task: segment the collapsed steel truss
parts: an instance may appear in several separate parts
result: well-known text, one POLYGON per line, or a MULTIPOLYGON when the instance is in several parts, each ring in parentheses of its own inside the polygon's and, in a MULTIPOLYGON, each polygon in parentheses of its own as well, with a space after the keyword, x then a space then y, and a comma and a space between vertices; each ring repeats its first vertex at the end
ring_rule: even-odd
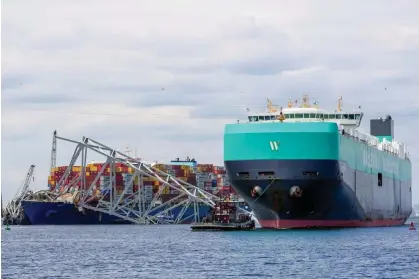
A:
POLYGON ((210 207, 214 207, 215 201, 221 199, 215 195, 168 174, 154 167, 150 164, 131 157, 90 138, 83 137, 82 141, 76 141, 55 135, 56 139, 72 143, 77 145, 69 165, 55 187, 55 191, 61 191, 61 194, 73 190, 73 202, 78 206, 79 210, 90 210, 116 216, 127 221, 138 224, 175 223, 181 223, 185 220, 199 221, 199 203, 204 204, 210 207), (151 177, 160 182, 162 186, 166 186, 178 191, 179 194, 164 203, 161 199, 164 187, 160 187, 156 194, 153 196, 151 201, 145 198, 145 188, 142 182, 145 177, 151 177), (90 153, 99 154, 107 158, 90 185, 86 182, 86 171, 88 150, 90 155, 90 153), (133 169, 131 180, 125 185, 122 194, 116 196, 116 179, 115 181, 116 170, 115 163, 120 163, 133 169), (95 194, 97 182, 103 174, 106 168, 110 169, 110 177, 108 186, 109 192, 106 199, 106 195, 95 194), (81 171, 67 183, 69 175, 81 156, 81 171), (180 213, 173 219, 161 218, 170 214, 171 210, 181 206, 180 213), (139 187, 136 192, 130 193, 129 187, 138 176, 139 187), (194 210, 192 215, 184 216, 187 209, 193 205, 194 210), (97 199, 94 206, 90 202, 97 199))
POLYGON ((20 224, 24 218, 24 214, 23 209, 21 205, 22 200, 26 198, 27 194, 30 193, 29 186, 34 174, 35 165, 31 165, 20 188, 18 190, 13 199, 8 203, 4 209, 4 213, 7 223, 15 223, 20 224))

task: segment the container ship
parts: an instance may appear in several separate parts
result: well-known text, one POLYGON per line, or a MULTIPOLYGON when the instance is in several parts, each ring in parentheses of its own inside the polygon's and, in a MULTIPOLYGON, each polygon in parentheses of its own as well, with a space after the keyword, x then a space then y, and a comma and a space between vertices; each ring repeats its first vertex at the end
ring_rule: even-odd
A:
POLYGON ((249 113, 245 123, 226 124, 224 134, 224 161, 228 176, 233 188, 249 204, 262 227, 275 229, 290 228, 392 226, 403 225, 412 211, 412 168, 406 146, 394 139, 393 119, 389 115, 384 118, 370 120, 370 133, 362 133, 358 129, 364 116, 360 109, 350 112, 342 110, 342 98, 339 98, 337 109, 333 111, 327 111, 319 108, 317 103, 311 104, 306 94, 301 100, 289 101, 285 108, 274 106, 268 98, 267 112, 249 113))
MULTIPOLYGON (((67 191, 66 184, 71 182, 81 171, 81 167, 74 166, 66 182, 62 184, 60 189, 56 189, 56 185, 66 171, 67 166, 62 166, 53 169, 48 179, 50 193, 56 190, 59 193, 57 198, 46 200, 40 200, 40 198, 26 199, 22 203, 25 214, 32 225, 66 225, 89 224, 125 224, 132 223, 118 217, 103 213, 90 210, 79 211, 73 202, 73 194, 66 192, 74 192, 74 188, 67 191)), ((232 199, 238 199, 235 191, 231 188, 223 166, 217 166, 210 164, 199 164, 193 159, 180 160, 178 158, 167 164, 156 164, 154 167, 164 172, 221 197, 228 197, 232 199)), ((144 177, 142 183, 145 188, 150 188, 152 194, 144 196, 147 199, 152 200, 154 196, 161 187, 164 187, 160 202, 164 203, 176 196, 180 194, 177 190, 174 190, 167 186, 163 186, 157 179, 150 177, 144 177)), ((133 169, 122 164, 116 163, 116 195, 121 195, 127 182, 134 171, 133 169)), ((101 170, 103 163, 93 163, 86 166, 86 181, 89 186, 101 170)), ((96 185, 96 190, 106 195, 107 188, 110 169, 108 168, 103 173, 96 185)), ((136 193, 139 188, 139 183, 138 179, 134 179, 133 183, 126 192, 128 194, 136 193)), ((182 205, 172 209, 169 215, 171 219, 176 219, 182 209, 182 205)), ((206 205, 200 204, 199 209, 201 219, 206 215, 210 208, 206 205)), ((194 214, 194 208, 192 204, 182 215, 186 217, 194 214)), ((94 206, 98 201, 92 198, 88 205, 94 206)), ((183 221, 183 223, 192 223, 192 217, 183 221)))

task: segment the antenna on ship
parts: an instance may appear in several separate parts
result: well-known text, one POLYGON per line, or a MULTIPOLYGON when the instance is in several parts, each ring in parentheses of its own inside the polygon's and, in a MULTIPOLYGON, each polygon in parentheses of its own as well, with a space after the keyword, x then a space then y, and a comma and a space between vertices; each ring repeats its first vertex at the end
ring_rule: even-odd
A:
POLYGON ((267 99, 267 104, 268 112, 272 112, 272 104, 270 100, 269 99, 268 97, 267 99))
POLYGON ((342 96, 340 96, 338 100, 338 103, 337 112, 341 112, 342 100, 342 96))
POLYGON ((277 110, 273 108, 272 102, 268 99, 270 98, 267 98, 267 104, 268 112, 271 113, 277 112, 277 110))
POLYGON ((309 98, 307 94, 304 94, 302 99, 303 103, 301 107, 305 108, 309 108, 310 107, 309 98))
POLYGON ((290 97, 288 100, 288 108, 292 108, 292 105, 293 107, 292 101, 290 97))

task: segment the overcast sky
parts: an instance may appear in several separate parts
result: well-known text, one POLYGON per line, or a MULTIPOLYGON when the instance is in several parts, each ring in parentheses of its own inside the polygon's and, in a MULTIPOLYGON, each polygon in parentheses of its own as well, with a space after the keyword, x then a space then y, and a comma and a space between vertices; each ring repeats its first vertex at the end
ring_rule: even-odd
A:
MULTIPOLYGON (((395 123, 395 137, 409 145, 414 167, 414 202, 419 203, 419 141, 417 136, 419 123, 419 1, 249 1, 245 0, 213 1, 80 1, 31 1, 7 0, 2 2, 2 196, 6 201, 16 193, 31 163, 36 165, 34 189, 46 188, 53 129, 57 129, 60 136, 79 140, 84 134, 121 150, 128 145, 143 159, 166 162, 176 157, 192 156, 202 163, 223 164, 223 125, 245 117, 247 106, 253 111, 264 110, 266 98, 271 98, 275 104, 286 105, 288 98, 299 98, 306 92, 324 108, 335 109, 338 97, 343 96, 344 108, 349 110, 361 104, 366 116, 366 127, 370 118, 392 113, 395 123)), ((57 165, 69 164, 74 145, 58 142, 57 165)))

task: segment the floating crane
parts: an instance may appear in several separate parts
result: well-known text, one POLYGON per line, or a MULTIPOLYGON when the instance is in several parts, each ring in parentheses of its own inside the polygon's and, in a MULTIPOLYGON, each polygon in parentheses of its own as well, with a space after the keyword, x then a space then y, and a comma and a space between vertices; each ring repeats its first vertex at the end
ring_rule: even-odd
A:
POLYGON ((34 182, 34 173, 35 165, 31 165, 26 175, 24 180, 21 185, 14 197, 6 206, 4 210, 4 215, 3 224, 21 224, 25 223, 25 216, 21 205, 21 201, 30 193, 29 186, 32 179, 34 182))

